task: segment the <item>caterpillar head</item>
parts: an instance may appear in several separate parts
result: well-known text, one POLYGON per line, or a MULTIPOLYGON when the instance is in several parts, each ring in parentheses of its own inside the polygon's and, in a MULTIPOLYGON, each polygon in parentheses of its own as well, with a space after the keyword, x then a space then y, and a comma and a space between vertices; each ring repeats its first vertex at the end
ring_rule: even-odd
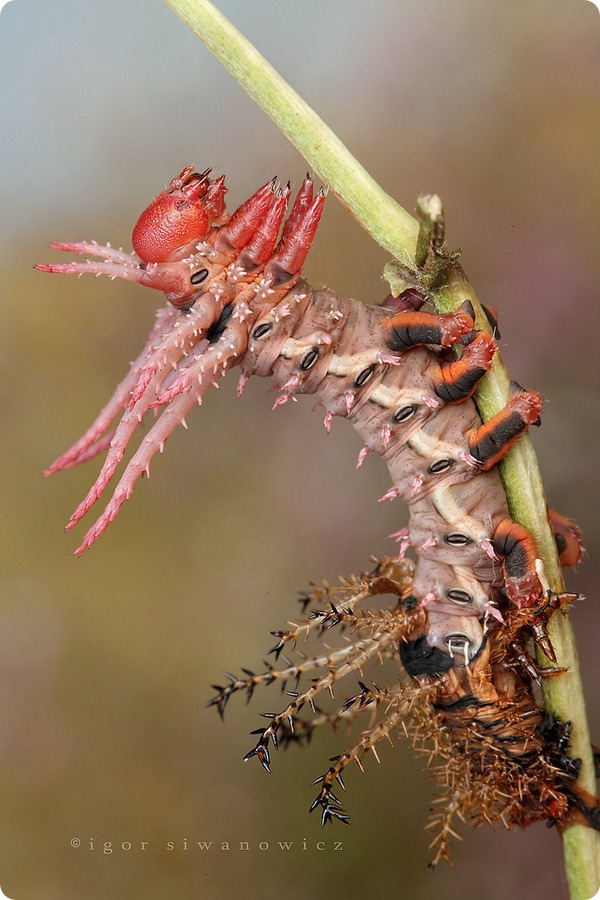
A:
MULTIPOLYGON (((105 463, 93 487, 72 516, 67 528, 73 527, 98 499, 115 473, 134 432, 150 410, 161 413, 130 460, 105 511, 88 532, 78 552, 83 552, 104 530, 130 495, 136 480, 149 470, 150 460, 177 426, 185 423, 185 415, 228 370, 244 360, 249 351, 250 335, 255 322, 288 301, 316 232, 325 197, 323 190, 313 197, 312 180, 307 175, 284 222, 291 186, 277 188, 274 179, 262 187, 229 217, 226 213, 224 177, 211 181, 208 170, 199 175, 189 166, 141 213, 133 232, 134 254, 92 242, 51 244, 56 249, 104 257, 100 260, 37 266, 44 272, 105 275, 127 279, 163 292, 169 304, 158 311, 156 324, 140 354, 102 412, 83 437, 53 463, 46 475, 78 464, 106 451, 105 463)), ((243 371, 239 391, 248 377, 243 371)))
POLYGON ((141 214, 133 230, 132 245, 141 260, 147 263, 159 263, 174 259, 181 254, 186 255, 186 247, 205 238, 213 224, 222 224, 225 211, 225 192, 224 177, 211 181, 209 177, 211 168, 199 174, 191 166, 184 169, 179 175, 171 181, 168 189, 160 193, 141 214))

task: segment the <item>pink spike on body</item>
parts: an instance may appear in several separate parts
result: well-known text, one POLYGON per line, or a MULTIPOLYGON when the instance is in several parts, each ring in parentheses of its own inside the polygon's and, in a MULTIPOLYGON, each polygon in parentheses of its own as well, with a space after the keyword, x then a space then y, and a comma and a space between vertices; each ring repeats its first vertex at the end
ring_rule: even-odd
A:
POLYGON ((490 539, 483 539, 478 542, 478 546, 480 546, 484 551, 489 558, 495 561, 498 560, 498 556, 496 554, 494 550, 493 545, 490 539))
POLYGON ((391 501, 395 499, 400 496, 401 496, 401 492, 399 488, 393 485, 383 496, 379 498, 378 502, 387 501, 391 501))
POLYGON ((424 552, 432 548, 438 544, 437 539, 431 535, 418 547, 419 552, 424 552))
POLYGON ((239 378, 236 391, 238 398, 241 397, 246 385, 250 379, 250 374, 249 376, 246 372, 242 372, 239 378))
POLYGON ((301 382, 301 378, 296 374, 292 375, 282 386, 281 384, 280 390, 289 391, 294 388, 298 386, 301 382))
POLYGON ((106 449, 102 436, 118 413, 126 408, 132 389, 136 383, 145 360, 151 347, 162 331, 176 315, 173 309, 168 308, 159 310, 157 314, 155 323, 141 353, 131 365, 129 372, 117 387, 108 403, 104 407, 94 422, 80 439, 52 463, 50 467, 43 473, 46 477, 64 469, 70 468, 91 458, 106 449), (91 453, 94 446, 96 451, 91 453))
POLYGON ((369 452, 371 452, 371 448, 366 445, 359 451, 356 467, 358 470, 362 465, 365 459, 369 452))
POLYGON ((428 393, 423 393, 421 396, 421 401, 427 406, 432 409, 437 409, 443 406, 443 401, 439 398, 432 394, 428 393))
POLYGON ((490 615, 497 620, 500 624, 505 625, 505 621, 499 609, 495 606, 493 602, 489 601, 485 605, 485 613, 486 617, 490 615))
POLYGON ((470 467, 474 468, 478 468, 481 464, 479 460, 472 456, 469 452, 465 451, 460 451, 457 455, 457 459, 461 462, 470 467))
POLYGON ((424 482, 423 476, 417 475, 414 479, 412 485, 410 494, 411 498, 416 496, 419 492, 424 482))
POLYGON ((388 536, 399 544, 398 559, 400 560, 404 559, 406 553, 412 544, 408 527, 404 527, 398 531, 388 536))
MULTIPOLYGON (((51 465, 47 475, 108 451, 98 479, 72 515, 67 528, 72 529, 104 492, 125 454, 129 441, 149 410, 165 407, 127 465, 105 510, 86 535, 77 553, 82 554, 111 522, 141 476, 148 473, 153 454, 162 452, 167 438, 180 424, 187 428, 185 415, 220 377, 244 355, 251 326, 260 310, 279 304, 278 318, 290 315, 293 309, 286 296, 298 279, 301 266, 312 243, 324 201, 323 193, 313 198, 311 178, 305 179, 275 247, 290 192, 288 187, 276 191, 274 180, 260 189, 229 218, 224 208, 224 178, 211 181, 207 171, 198 175, 190 167, 183 170, 140 216, 134 230, 135 254, 90 242, 53 244, 56 249, 101 256, 104 261, 41 266, 42 271, 102 274, 129 279, 165 291, 172 306, 160 311, 144 349, 87 433, 51 465), (119 413, 122 419, 110 433, 106 433, 119 413), (226 306, 231 306, 229 317, 222 318, 226 306)), ((301 379, 291 377, 274 406, 288 401, 301 379)), ((240 395, 250 375, 243 372, 237 386, 240 395)), ((329 427, 332 415, 328 414, 325 425, 329 427)))
POLYGON ((284 392, 277 398, 273 405, 272 410, 274 410, 278 407, 285 404, 290 400, 297 402, 297 398, 293 394, 289 392, 284 392))
POLYGON ((386 423, 382 428, 380 432, 381 441, 384 448, 387 448, 389 445, 391 437, 391 430, 390 425, 386 423))
MULTIPOLYGON (((116 516, 123 503, 131 496, 135 482, 146 470, 154 454, 162 448, 166 440, 180 423, 187 427, 185 416, 197 399, 190 393, 182 396, 168 406, 151 429, 128 464, 110 500, 102 514, 86 534, 80 546, 75 552, 79 556, 89 548, 116 516)), ((75 524, 73 517, 66 529, 70 530, 75 524)))
POLYGON ((398 366, 402 364, 402 360, 399 356, 395 356, 388 353, 378 353, 377 357, 377 361, 382 364, 386 364, 394 366, 398 366))

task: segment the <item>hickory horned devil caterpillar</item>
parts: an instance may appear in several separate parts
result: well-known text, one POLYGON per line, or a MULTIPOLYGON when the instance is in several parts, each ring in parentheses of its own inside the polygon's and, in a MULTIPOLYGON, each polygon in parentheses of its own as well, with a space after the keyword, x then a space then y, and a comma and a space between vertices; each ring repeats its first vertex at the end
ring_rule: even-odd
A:
MULTIPOLYGON (((410 509, 409 525, 395 536, 400 544, 399 558, 379 560, 372 572, 343 582, 338 589, 316 588, 304 597, 308 615, 276 635, 275 659, 285 650, 298 656, 230 680, 211 701, 222 715, 230 695, 273 683, 292 684, 287 705, 270 719, 247 758, 256 756, 269 771, 269 744, 307 740, 319 724, 349 726, 365 712, 369 720, 352 747, 331 761, 312 808, 321 807, 322 821, 349 819, 333 789, 350 761, 356 762, 399 727, 411 736, 417 749, 442 759, 433 774, 444 794, 433 820, 435 859, 448 858, 453 816, 514 826, 544 820, 564 826, 580 820, 600 829, 599 802, 576 785, 579 761, 568 756, 569 723, 545 714, 533 690, 541 675, 528 650, 532 638, 552 661, 554 654, 545 626, 551 614, 575 600, 575 595, 546 592, 536 569, 536 548, 529 533, 509 518, 505 495, 495 465, 530 424, 538 422, 540 395, 516 387, 506 407, 484 425, 471 398, 479 379, 490 366, 496 347, 493 337, 475 329, 469 309, 437 315, 416 275, 413 286, 373 307, 310 286, 299 275, 316 232, 325 198, 307 175, 284 222, 291 187, 268 182, 230 216, 226 211, 224 178, 184 169, 141 215, 132 234, 133 254, 92 243, 54 243, 51 247, 103 259, 37 266, 45 272, 118 276, 164 292, 167 299, 139 357, 87 433, 49 467, 48 475, 106 453, 102 471, 66 527, 73 528, 108 487, 136 429, 149 411, 163 410, 129 461, 104 512, 86 534, 77 553, 83 553, 107 527, 178 423, 230 367, 240 367, 238 396, 251 375, 273 376, 280 390, 275 407, 302 393, 314 395, 325 410, 325 428, 337 414, 350 420, 366 442, 358 463, 372 450, 386 461, 394 484, 383 499, 404 498, 410 509), (315 699, 351 672, 360 674, 359 690, 332 712, 316 706, 315 699), (365 665, 399 660, 405 676, 386 687, 365 683, 365 665), (296 649, 300 640, 337 634, 341 640, 310 658, 296 649), (385 593, 393 598, 387 606, 372 600, 385 593), (403 558, 409 546, 415 548, 416 563, 403 558)), ((563 565, 578 562, 583 550, 578 529, 562 516, 550 512, 563 565)))

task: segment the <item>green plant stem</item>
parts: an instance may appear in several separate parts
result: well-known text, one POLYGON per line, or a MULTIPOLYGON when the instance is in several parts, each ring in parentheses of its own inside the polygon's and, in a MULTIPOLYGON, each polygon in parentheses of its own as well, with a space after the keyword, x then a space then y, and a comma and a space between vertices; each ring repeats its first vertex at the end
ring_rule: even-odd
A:
MULTIPOLYGON (((286 135, 321 178, 334 192, 375 240, 405 266, 414 269, 419 229, 417 221, 382 190, 329 128, 258 52, 208 0, 164 0, 207 46, 286 135)), ((546 501, 536 458, 529 437, 523 436, 500 467, 512 515, 534 535, 550 589, 561 592, 564 588, 554 540, 546 516, 546 501)), ((575 643, 568 614, 557 612, 550 624, 550 636, 560 665, 568 668, 568 674, 544 680, 544 697, 547 708, 561 718, 573 722, 571 752, 582 759, 580 785, 591 793, 595 793, 595 776, 575 643)), ((574 825, 566 829, 563 836, 566 868, 572 900, 588 900, 597 892, 600 879, 600 855, 598 834, 588 827, 574 825)), ((488 327, 472 288, 460 266, 453 262, 448 266, 443 286, 436 294, 436 304, 441 311, 455 308, 468 299, 475 308, 478 327, 488 327)), ((508 399, 510 378, 498 353, 492 368, 483 380, 475 398, 484 422, 501 409, 508 399)))
POLYGON ((301 153, 319 176, 336 194, 374 239, 394 257, 407 265, 413 265, 418 225, 412 216, 403 209, 383 190, 357 161, 334 133, 258 52, 208 0, 165 0, 223 64, 301 153))

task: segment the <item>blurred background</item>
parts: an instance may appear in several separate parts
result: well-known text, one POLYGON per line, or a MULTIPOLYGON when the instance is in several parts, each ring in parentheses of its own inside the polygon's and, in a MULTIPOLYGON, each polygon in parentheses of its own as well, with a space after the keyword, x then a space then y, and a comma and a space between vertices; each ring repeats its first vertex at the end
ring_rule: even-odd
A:
MULTIPOLYGON (((91 239, 127 246, 138 212, 188 163, 228 174, 231 209, 275 174, 299 186, 307 165, 201 44, 160 0, 90 3, 73 0, 13 0, 0 14, 2 253, 2 486, 0 603, 1 791, 0 885, 8 896, 26 900, 123 897, 171 898, 261 896, 268 891, 293 898, 390 896, 481 899, 566 897, 558 835, 540 825, 521 833, 465 828, 454 866, 427 872, 429 834, 423 832, 433 789, 405 740, 345 779, 352 826, 321 829, 316 815, 307 816, 315 779, 350 741, 344 734, 323 734, 305 749, 277 753, 271 777, 254 761, 241 764, 263 711, 279 707, 281 696, 257 695, 250 706, 233 697, 224 723, 205 704, 223 669, 259 668, 276 630, 297 614, 296 594, 311 581, 364 569, 370 555, 394 552, 388 535, 406 522, 402 504, 377 504, 389 484, 385 468, 375 457, 354 473, 360 440, 339 420, 327 437, 309 399, 271 412, 270 384, 254 379, 237 402, 232 376, 178 432, 111 528, 82 560, 71 555, 84 529, 65 535, 62 527, 96 475, 98 461, 44 482, 40 472, 84 431, 120 379, 148 333, 160 297, 129 283, 41 275, 32 265, 59 259, 49 241, 91 239), (211 851, 201 851, 195 841, 214 841, 211 851)), ((600 740, 597 568, 598 548, 597 410, 600 16, 585 0, 404 0, 400 2, 220 0, 218 5, 320 114, 384 188, 411 211, 419 192, 438 192, 445 202, 450 246, 463 248, 463 263, 483 300, 500 311, 504 354, 514 378, 546 396, 542 428, 534 434, 551 504, 577 521, 585 531, 589 556, 567 582, 589 598, 574 609, 593 737, 600 740)), ((388 292, 380 276, 386 257, 330 194, 320 232, 305 271, 310 280, 372 303, 388 292)))

